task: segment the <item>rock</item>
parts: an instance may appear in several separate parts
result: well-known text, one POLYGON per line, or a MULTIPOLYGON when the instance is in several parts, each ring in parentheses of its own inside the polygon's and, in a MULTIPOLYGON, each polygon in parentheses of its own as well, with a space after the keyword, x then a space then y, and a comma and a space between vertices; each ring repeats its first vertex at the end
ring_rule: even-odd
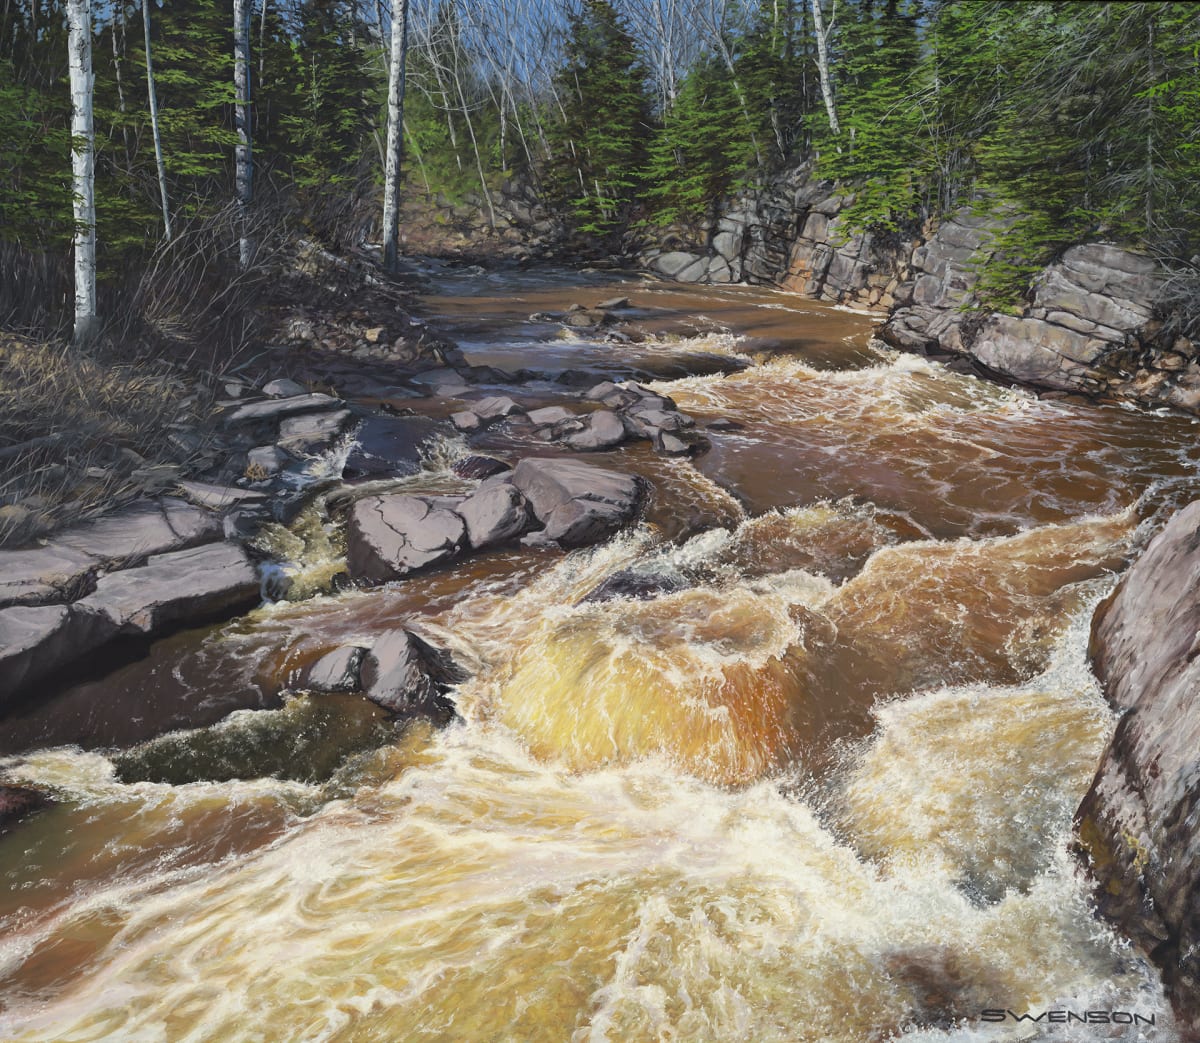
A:
POLYGON ((468 675, 457 666, 446 652, 435 648, 407 630, 400 629, 384 634, 364 656, 361 671, 361 684, 367 697, 390 712, 405 715, 426 715, 443 721, 453 715, 453 706, 443 695, 448 687, 466 680, 468 675))
POLYGON ((609 576, 584 597, 583 602, 602 602, 622 598, 637 600, 648 600, 686 588, 688 584, 682 576, 669 574, 641 572, 631 569, 624 569, 609 576))
POLYGON ((299 687, 312 691, 332 693, 358 691, 360 686, 360 671, 367 649, 359 646, 343 646, 328 653, 309 666, 304 673, 299 687))
POLYGON ((122 635, 155 635, 181 624, 197 624, 229 612, 255 604, 260 598, 260 582, 256 571, 242 547, 233 542, 223 542, 187 550, 152 556, 144 566, 103 576, 97 581, 96 591, 73 606, 73 610, 104 617, 122 635))
POLYGON ((318 452, 328 447, 339 437, 352 419, 353 415, 348 409, 331 412, 294 416, 284 419, 280 424, 278 445, 289 452, 307 454, 318 452))
POLYGON ((355 437, 356 445, 349 455, 343 473, 350 478, 386 474, 411 475, 421 470, 425 449, 442 428, 438 421, 423 416, 399 417, 371 415, 360 424, 355 437))
POLYGON ((1200 703, 1200 597, 1200 504, 1198 500, 1177 513, 1152 541, 1093 619, 1091 651, 1094 669, 1113 708, 1122 715, 1090 789, 1076 814, 1079 841, 1097 885, 1096 902, 1101 912, 1119 926, 1159 967, 1185 1037, 1200 1038, 1200 703))
POLYGON ((22 786, 4 785, 0 784, 0 833, 5 832, 20 819, 55 803, 49 797, 37 790, 22 786))
POLYGON ((459 505, 457 513, 461 516, 465 524, 469 541, 473 548, 480 549, 512 539, 522 534, 530 526, 531 518, 525 497, 513 486, 504 482, 483 487, 468 497, 459 505))
POLYGON ((604 300, 596 305, 596 309, 603 311, 623 309, 628 309, 632 305, 629 297, 614 297, 604 300))
POLYGON ((543 539, 554 541, 565 547, 581 546, 602 539, 634 519, 645 497, 645 486, 638 478, 601 468, 577 460, 530 457, 521 460, 513 474, 513 483, 527 498, 536 518, 544 525, 543 539))
POLYGON ((286 417, 307 413, 328 411, 340 408, 344 403, 328 395, 313 393, 245 404, 238 407, 226 416, 225 422, 228 427, 246 423, 279 420, 286 417))
POLYGON ((92 521, 61 532, 44 548, 0 552, 0 606, 70 600, 79 595, 90 574, 101 567, 124 567, 142 562, 150 555, 188 548, 221 538, 220 520, 209 512, 171 497, 158 501, 143 500, 92 521))
POLYGON ((510 471, 512 467, 503 461, 490 457, 478 455, 470 455, 454 461, 451 468, 454 474, 461 478, 476 480, 484 479, 510 471))
POLYGON ((506 396, 492 396, 480 400, 473 405, 473 412, 483 421, 488 421, 504 418, 523 412, 522 408, 510 398, 506 396))
POLYGON ((405 576, 456 556, 466 541, 465 525, 461 516, 426 497, 398 494, 368 497, 355 502, 347 522, 347 562, 351 577, 359 582, 378 583, 405 576))
POLYGON ((192 481, 179 481, 176 488, 192 503, 214 510, 219 510, 241 504, 261 503, 265 501, 265 494, 261 492, 239 489, 235 487, 192 481))
POLYGON ((364 332, 364 337, 369 343, 374 344, 378 343, 382 339, 387 340, 387 329, 381 326, 368 329, 364 332))
POLYGON ((679 251, 672 251, 658 256, 651 261, 650 267, 669 277, 677 277, 690 268, 694 268, 698 261, 703 263, 704 259, 695 254, 679 251))
MULTIPOLYGON (((608 395, 622 390, 617 384, 611 381, 604 381, 593 386, 581 396, 586 400, 591 401, 601 401, 608 395)), ((635 393, 634 400, 638 399, 635 393)))
POLYGON ((286 378, 279 378, 270 381, 261 387, 262 393, 273 398, 291 398, 308 394, 308 389, 294 380, 286 378))
POLYGON ((576 311, 569 311, 560 320, 563 325, 574 328, 589 328, 602 325, 612 319, 606 312, 596 309, 584 309, 576 311))
POLYGON ((66 605, 33 606, 16 606, 0 610, 0 709, 8 699, 32 683, 98 647, 113 636, 115 629, 103 619, 66 605))
POLYGON ((279 473, 292 459, 288 453, 276 446, 262 446, 251 449, 247 455, 247 464, 244 475, 252 480, 261 480, 279 473))
POLYGON ((703 447, 702 443, 684 437, 678 434, 668 431, 656 430, 652 440, 656 450, 669 455, 686 455, 697 451, 703 447))
POLYGON ((550 425, 575 417, 572 412, 562 407, 556 406, 550 406, 530 411, 527 415, 529 421, 536 426, 550 425))
POLYGON ((154 496, 168 491, 172 489, 182 474, 182 469, 179 465, 163 464, 135 468, 130 475, 131 480, 147 495, 154 496))
POLYGON ((690 417, 675 410, 662 409, 649 405, 638 405, 629 410, 630 415, 636 417, 650 427, 670 431, 677 431, 695 426, 695 421, 690 417))
POLYGON ((469 432, 477 430, 482 426, 482 420, 477 414, 471 411, 461 411, 451 414, 450 419, 453 424, 458 431, 469 432))
POLYGON ((581 430, 565 436, 562 440, 566 445, 575 450, 592 451, 610 448, 621 443, 626 437, 625 427, 618 415, 610 410, 600 410, 588 415, 584 420, 585 427, 581 430))

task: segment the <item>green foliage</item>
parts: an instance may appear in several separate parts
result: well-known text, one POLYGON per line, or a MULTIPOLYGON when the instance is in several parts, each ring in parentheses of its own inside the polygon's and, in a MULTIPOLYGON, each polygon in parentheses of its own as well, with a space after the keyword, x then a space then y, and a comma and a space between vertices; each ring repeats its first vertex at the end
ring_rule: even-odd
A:
POLYGON ((558 161, 548 171, 552 194, 569 205, 579 231, 602 236, 621 228, 638 196, 651 132, 650 104, 646 85, 648 77, 635 43, 609 0, 585 0, 581 11, 570 19, 565 63, 555 77, 563 108, 561 120, 555 125, 551 138, 558 161))

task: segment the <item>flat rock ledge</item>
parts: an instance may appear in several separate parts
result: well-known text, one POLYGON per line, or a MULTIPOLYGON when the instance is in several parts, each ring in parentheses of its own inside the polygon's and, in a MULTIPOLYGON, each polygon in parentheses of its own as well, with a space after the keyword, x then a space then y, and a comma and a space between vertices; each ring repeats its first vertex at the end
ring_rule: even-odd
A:
POLYGON ((69 604, 15 605, 0 610, 0 710, 16 695, 38 680, 120 637, 152 637, 189 623, 199 623, 257 603, 261 592, 257 571, 240 545, 226 541, 151 556, 141 566, 99 575, 92 592, 69 604))
POLYGON ((398 579, 476 551, 517 540, 573 548, 600 541, 635 519, 647 497, 648 487, 644 480, 570 458, 525 458, 511 471, 491 476, 466 497, 440 497, 399 494, 367 496, 354 502, 347 519, 347 562, 351 579, 369 585, 398 579))
POLYGON ((1200 504, 1198 500, 1177 513, 1146 549, 1094 616, 1091 651, 1094 669, 1113 708, 1122 715, 1094 781, 1077 812, 1078 850, 1095 882, 1097 907, 1142 949, 1162 973, 1184 1039, 1200 1039, 1200 593, 1200 504))

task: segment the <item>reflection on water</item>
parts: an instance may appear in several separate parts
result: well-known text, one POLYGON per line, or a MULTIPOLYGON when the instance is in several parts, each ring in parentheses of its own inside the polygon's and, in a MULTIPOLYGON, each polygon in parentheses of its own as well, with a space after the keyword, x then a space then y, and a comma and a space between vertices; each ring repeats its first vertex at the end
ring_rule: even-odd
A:
MULTIPOLYGON (((327 593, 343 554, 336 507, 320 504, 272 543, 302 600, 275 602, 231 624, 158 642, 146 657, 5 726, 8 777, 50 789, 60 802, 0 839, 0 1037, 24 1040, 743 1040, 1028 1039, 1017 1028, 978 1023, 982 1008, 1131 1009, 1167 1020, 1157 980, 1092 917, 1066 848, 1071 817, 1113 724, 1086 664, 1088 618, 1158 508, 1197 492, 1197 452, 1189 420, 1047 403, 871 348, 866 318, 761 290, 690 288, 565 275, 457 276, 431 305, 508 369, 635 368, 703 355, 755 363, 743 372, 668 380, 657 386, 702 421, 727 416, 745 427, 711 434, 714 450, 693 462, 659 457, 643 445, 595 455, 596 461, 647 475, 656 490, 643 522, 605 545, 571 553, 511 547, 371 592, 327 593), (473 676, 454 693, 463 721, 444 732, 394 726, 360 697, 292 693, 304 666, 328 650, 404 624, 451 651, 473 676), (627 294, 646 339, 631 345, 562 337, 527 315, 627 294), (676 341, 686 323, 730 331, 676 341)), ((519 431, 497 429, 486 444, 511 458, 530 450, 519 431)), ((407 482, 443 488, 448 457, 407 482)), ((1057 1025, 1056 1040, 1094 1039, 1057 1025)))

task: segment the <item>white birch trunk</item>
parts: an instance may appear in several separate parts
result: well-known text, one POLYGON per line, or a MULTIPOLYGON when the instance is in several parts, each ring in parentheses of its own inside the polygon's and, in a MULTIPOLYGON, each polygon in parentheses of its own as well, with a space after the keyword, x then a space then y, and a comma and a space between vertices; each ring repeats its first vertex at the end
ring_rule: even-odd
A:
POLYGON ((403 119, 408 39, 408 0, 392 0, 391 42, 389 68, 388 120, 384 188, 383 222, 382 241, 384 270, 395 271, 398 265, 399 251, 399 213, 401 166, 403 157, 403 119))
POLYGON ((840 136, 840 127, 836 113, 828 55, 828 33, 824 25, 824 20, 820 0, 811 0, 818 54, 818 69, 821 90, 831 129, 835 136, 840 136))
POLYGON ((92 41, 91 0, 69 0, 67 7, 69 31, 69 75, 72 100, 72 148, 75 302, 74 338, 77 343, 86 341, 95 335, 98 327, 96 292, 96 226, 94 192, 94 150, 92 41))
POLYGON ((253 244, 248 234, 249 210, 253 200, 253 173, 251 127, 249 50, 250 28, 250 0, 233 0, 234 34, 234 77, 236 96, 236 127, 238 140, 235 151, 235 190, 240 222, 239 261, 242 269, 250 267, 253 253, 253 244))
POLYGON ((150 113, 164 226, 164 238, 169 242, 172 237, 168 191, 158 115, 157 94, 152 61, 150 18, 150 0, 142 0, 142 6, 148 98, 150 113))

